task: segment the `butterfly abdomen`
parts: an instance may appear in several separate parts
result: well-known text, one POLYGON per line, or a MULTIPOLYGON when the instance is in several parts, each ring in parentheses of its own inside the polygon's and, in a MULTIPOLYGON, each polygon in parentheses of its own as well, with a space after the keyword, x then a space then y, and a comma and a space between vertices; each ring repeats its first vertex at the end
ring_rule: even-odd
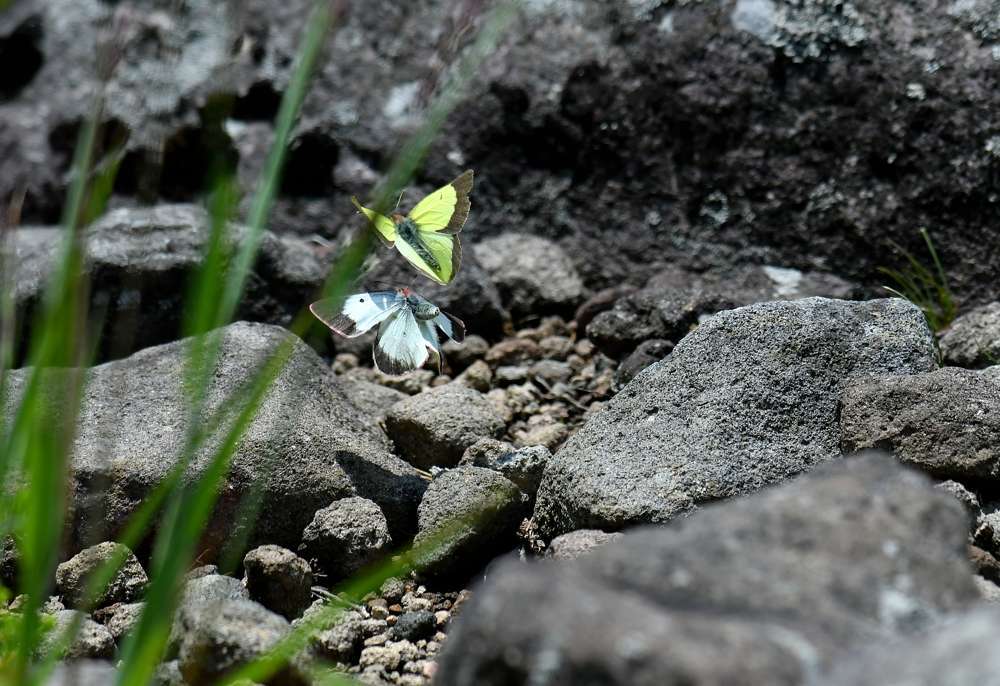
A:
POLYGON ((436 271, 441 269, 440 263, 427 247, 423 243, 419 237, 415 223, 410 218, 403 218, 396 226, 398 238, 405 241, 430 267, 436 271))

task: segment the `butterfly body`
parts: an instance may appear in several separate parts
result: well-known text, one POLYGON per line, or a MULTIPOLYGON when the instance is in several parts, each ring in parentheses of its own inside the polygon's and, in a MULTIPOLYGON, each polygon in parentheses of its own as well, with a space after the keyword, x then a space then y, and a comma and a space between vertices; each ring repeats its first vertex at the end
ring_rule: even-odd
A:
POLYGON ((349 296, 341 303, 336 299, 321 300, 309 306, 313 314, 337 334, 351 338, 358 336, 378 326, 378 331, 373 347, 373 358, 378 369, 388 374, 399 374, 421 367, 432 355, 440 369, 441 352, 438 330, 457 342, 464 340, 465 328, 461 320, 440 310, 437 306, 407 288, 393 290, 360 293, 349 296))
POLYGON ((473 172, 468 170, 446 185, 426 196, 406 215, 394 214, 389 217, 361 205, 356 197, 351 199, 359 211, 366 216, 379 239, 388 246, 393 246, 417 269, 438 283, 446 285, 452 281, 459 271, 461 260, 461 245, 458 235, 463 228, 471 207, 469 196, 473 186, 473 172))

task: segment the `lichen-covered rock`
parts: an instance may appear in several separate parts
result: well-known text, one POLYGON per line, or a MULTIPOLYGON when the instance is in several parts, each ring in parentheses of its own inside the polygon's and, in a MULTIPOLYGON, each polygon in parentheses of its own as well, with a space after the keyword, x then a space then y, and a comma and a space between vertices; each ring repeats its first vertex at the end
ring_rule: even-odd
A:
MULTIPOLYGON (((235 450, 211 521, 206 525, 203 551, 209 556, 238 536, 248 535, 247 548, 266 542, 294 548, 314 512, 337 498, 359 494, 377 501, 385 512, 392 532, 413 532, 416 507, 426 485, 412 467, 388 452, 384 435, 351 402, 326 364, 312 349, 279 327, 241 322, 220 329, 220 357, 207 392, 207 413, 213 413, 234 397, 280 345, 291 343, 289 356, 235 450), (243 500, 262 486, 259 514, 250 533, 237 519, 243 500)), ((190 400, 184 387, 190 339, 144 350, 128 358, 95 367, 89 372, 76 432, 71 464, 75 541, 92 540, 91 529, 110 536, 126 523, 150 492, 170 473, 184 452, 185 428, 190 421, 190 400)), ((184 477, 190 481, 203 473, 223 436, 217 429, 208 439, 184 477)), ((20 370, 9 374, 8 396, 0 404, 8 413, 27 376, 20 370)))
POLYGON ((347 578, 389 551, 392 541, 385 516, 376 503, 360 497, 351 497, 338 500, 317 512, 302 534, 302 541, 298 549, 302 555, 315 562, 325 575, 325 581, 329 584, 347 578))
POLYGON ((850 385, 843 391, 840 410, 841 445, 846 453, 876 446, 889 451, 897 458, 943 478, 972 479, 990 479, 1000 474, 1000 375, 954 368, 946 368, 919 375, 872 379, 850 385))
POLYGON ((1000 302, 995 301, 970 310, 956 318, 940 337, 940 349, 945 364, 974 369, 1000 364, 1000 302))
POLYGON ((477 571, 493 558, 513 548, 515 533, 528 508, 527 498, 513 482, 493 470, 471 466, 463 466, 448 470, 433 480, 418 508, 418 532, 413 544, 421 551, 418 563, 420 573, 429 577, 459 579, 477 571))
POLYGON ((665 521, 704 502, 750 492, 840 456, 837 414, 840 391, 853 381, 887 375, 927 372, 936 366, 932 336, 919 309, 900 299, 855 302, 809 298, 795 301, 764 303, 722 312, 706 321, 677 345, 669 356, 642 372, 574 435, 548 462, 536 502, 534 518, 546 538, 580 528, 620 529, 640 522, 665 521))
POLYGON ((312 602, 311 591, 313 576, 309 563, 291 551, 274 545, 265 545, 252 550, 244 557, 245 583, 251 598, 273 611, 291 620, 300 615, 312 602))
MULTIPOLYGON (((979 594, 965 556, 966 516, 960 504, 932 487, 925 477, 884 456, 851 458, 827 464, 787 484, 709 507, 671 525, 633 529, 620 540, 572 561, 545 565, 510 562, 493 572, 474 593, 450 632, 434 681, 441 686, 529 684, 542 673, 550 683, 654 684, 729 683, 776 684, 826 683, 824 675, 875 641, 894 640, 938 627, 935 621, 979 603, 979 594)), ((954 652, 944 662, 955 664, 954 652)))
POLYGON ((98 608, 115 603, 128 603, 139 599, 148 582, 148 577, 135 555, 122 544, 109 542, 103 542, 82 551, 69 560, 60 564, 56 570, 56 587, 66 606, 73 609, 83 607, 86 601, 87 585, 92 575, 113 557, 121 557, 123 561, 119 569, 110 582, 95 600, 93 606, 98 608))
POLYGON ((502 430, 504 423, 487 399, 480 392, 452 384, 421 393, 400 402, 391 409, 386 418, 386 430, 400 454, 411 464, 425 469, 434 466, 455 466, 467 448, 481 438, 495 437, 502 430))

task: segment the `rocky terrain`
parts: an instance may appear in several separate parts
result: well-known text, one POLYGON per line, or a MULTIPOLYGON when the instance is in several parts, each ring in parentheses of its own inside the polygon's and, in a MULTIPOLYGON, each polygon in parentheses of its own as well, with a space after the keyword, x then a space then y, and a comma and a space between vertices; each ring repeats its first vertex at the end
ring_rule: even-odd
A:
MULTIPOLYGON (((471 166, 477 175, 460 276, 448 287, 432 285, 383 251, 363 282, 411 286, 467 323, 467 340, 445 345, 445 367, 388 377, 372 367, 370 337, 332 340, 319 326, 302 340, 287 329, 318 289, 357 221, 348 198, 370 193, 482 16, 486 2, 350 2, 305 102, 274 211, 234 323, 225 327, 205 409, 221 412, 271 350, 290 340, 292 353, 238 446, 185 583, 157 684, 213 684, 319 615, 345 582, 413 545, 425 551, 413 572, 400 572, 323 627, 272 683, 310 683, 320 668, 372 685, 473 684, 988 684, 1000 669, 993 645, 1000 620, 1000 327, 998 225, 1000 2, 989 0, 522 0, 519 16, 442 129, 407 195, 408 202, 471 166), (916 304, 885 296, 883 267, 904 266, 898 245, 929 261, 917 229, 932 234, 960 312, 947 329, 933 332, 916 304)), ((113 680, 121 647, 144 608, 152 537, 128 551, 113 543, 127 520, 179 462, 190 421, 183 380, 189 340, 180 339, 184 296, 210 233, 204 198, 216 170, 230 168, 248 198, 261 170, 310 2, 13 0, 0 15, 0 202, 25 193, 20 225, 7 232, 19 367, 58 242, 72 148, 99 77, 100 45, 121 51, 107 87, 101 151, 122 161, 108 212, 85 229, 89 305, 105 322, 88 375, 69 464, 67 528, 47 612, 55 626, 82 625, 50 683, 105 684, 113 680), (120 553, 127 562, 83 618, 85 581, 101 562, 120 553)), ((29 372, 7 373, 0 413, 12 416, 29 372)), ((17 543, 7 539, 0 560, 3 585, 17 588, 17 543)), ((205 473, 215 434, 183 473, 188 483, 205 473)), ((245 236, 246 199, 231 229, 234 243, 245 236)), ((26 600, 14 596, 5 612, 19 613, 26 600)))

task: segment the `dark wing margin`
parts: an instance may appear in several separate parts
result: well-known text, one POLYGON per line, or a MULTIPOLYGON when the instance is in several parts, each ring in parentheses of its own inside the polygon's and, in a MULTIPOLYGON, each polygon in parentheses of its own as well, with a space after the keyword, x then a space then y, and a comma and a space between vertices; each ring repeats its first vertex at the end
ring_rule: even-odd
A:
POLYGON ((451 217, 445 228, 441 229, 438 233, 447 234, 457 234, 462 230, 470 212, 471 206, 470 195, 473 189, 474 173, 471 169, 465 171, 450 183, 456 193, 456 203, 451 217))

